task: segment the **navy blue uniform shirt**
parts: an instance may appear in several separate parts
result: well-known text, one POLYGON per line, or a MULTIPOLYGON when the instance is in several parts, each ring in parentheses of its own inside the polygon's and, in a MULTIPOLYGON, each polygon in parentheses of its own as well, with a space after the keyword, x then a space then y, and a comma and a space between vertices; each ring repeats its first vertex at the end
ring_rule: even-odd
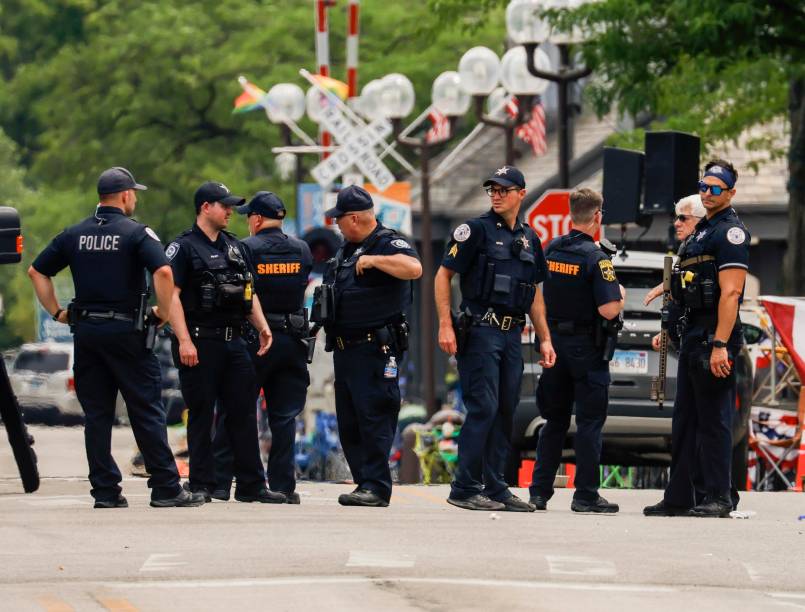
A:
POLYGON ((717 270, 736 268, 749 270, 749 248, 751 236, 732 207, 728 207, 709 219, 705 217, 699 221, 692 235, 682 246, 683 253, 679 256, 682 260, 700 255, 714 255, 717 270))

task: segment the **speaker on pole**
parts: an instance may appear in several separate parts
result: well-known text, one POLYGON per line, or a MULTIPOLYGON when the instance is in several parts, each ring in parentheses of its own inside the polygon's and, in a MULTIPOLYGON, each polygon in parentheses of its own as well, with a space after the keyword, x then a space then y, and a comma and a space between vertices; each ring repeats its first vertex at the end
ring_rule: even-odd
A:
POLYGON ((668 132, 645 132, 645 189, 644 212, 651 214, 671 214, 675 203, 683 197, 697 193, 699 174, 700 140, 697 136, 680 132, 666 131, 668 132))
POLYGON ((640 215, 640 207, 643 188, 644 156, 642 152, 610 147, 605 147, 603 161, 603 197, 604 225, 617 224, 636 223, 640 215))

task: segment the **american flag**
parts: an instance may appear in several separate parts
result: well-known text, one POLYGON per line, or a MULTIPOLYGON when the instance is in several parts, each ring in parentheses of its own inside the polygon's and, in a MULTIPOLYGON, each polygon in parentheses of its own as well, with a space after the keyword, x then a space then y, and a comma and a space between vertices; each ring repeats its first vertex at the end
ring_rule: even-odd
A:
MULTIPOLYGON (((535 157, 543 155, 547 152, 547 146, 544 108, 539 98, 537 98, 532 108, 530 120, 516 129, 516 135, 524 142, 530 144, 535 157)), ((518 115, 519 102, 516 97, 512 97, 506 105, 506 110, 509 115, 514 118, 518 115)))
POLYGON ((429 128, 425 136, 426 142, 431 144, 441 142, 450 138, 450 123, 448 117, 434 107, 428 114, 428 118, 431 124, 431 128, 429 128))

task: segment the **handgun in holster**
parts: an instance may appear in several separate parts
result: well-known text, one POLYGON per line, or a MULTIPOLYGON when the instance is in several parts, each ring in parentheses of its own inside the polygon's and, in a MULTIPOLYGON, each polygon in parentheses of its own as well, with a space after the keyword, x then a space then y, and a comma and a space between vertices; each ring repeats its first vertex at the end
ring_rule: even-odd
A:
POLYGON ((145 349, 151 352, 154 348, 160 322, 159 318, 154 313, 152 309, 145 318, 145 349))
POLYGON ((335 314, 335 294, 332 286, 327 284, 323 284, 315 288, 314 293, 314 298, 310 316, 310 320, 315 323, 321 324, 325 324, 333 322, 335 314))
POLYGON ((451 317, 455 334, 457 347, 457 354, 461 354, 465 350, 467 343, 471 325, 472 325, 472 314, 468 311, 456 313, 451 313, 451 317))
POLYGON ((393 329, 398 352, 400 357, 409 350, 409 343, 410 327, 406 319, 403 317, 400 322, 393 324, 393 329))
POLYGON ((68 305, 66 310, 67 314, 67 324, 69 325, 71 333, 75 332, 75 327, 78 321, 78 309, 75 301, 71 301, 68 305))
POLYGON ((596 337, 596 342, 597 346, 603 346, 603 351, 602 360, 608 362, 612 360, 616 348, 619 332, 622 328, 624 323, 622 312, 617 317, 610 319, 601 318, 601 322, 599 327, 600 333, 597 330, 596 337))
MULTIPOLYGON (((308 364, 312 364, 314 356, 318 333, 321 328, 321 325, 317 324, 308 330, 305 337, 301 339, 305 346, 307 351, 307 355, 306 359, 308 364)), ((305 315, 307 315, 307 311, 305 311, 305 315)))

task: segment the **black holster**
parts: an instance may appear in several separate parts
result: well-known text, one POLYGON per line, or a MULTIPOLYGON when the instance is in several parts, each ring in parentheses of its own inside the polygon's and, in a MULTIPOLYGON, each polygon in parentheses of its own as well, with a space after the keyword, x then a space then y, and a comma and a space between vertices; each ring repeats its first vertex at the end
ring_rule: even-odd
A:
POLYGON ((451 313, 451 318, 456 339, 457 347, 457 354, 461 354, 465 350, 473 320, 472 314, 467 311, 463 312, 457 313, 451 313))
POLYGON ((608 362, 612 360, 616 348, 619 332, 622 328, 624 323, 622 313, 613 319, 608 319, 600 318, 600 324, 596 329, 596 337, 595 339, 596 345, 603 348, 602 360, 608 362))

